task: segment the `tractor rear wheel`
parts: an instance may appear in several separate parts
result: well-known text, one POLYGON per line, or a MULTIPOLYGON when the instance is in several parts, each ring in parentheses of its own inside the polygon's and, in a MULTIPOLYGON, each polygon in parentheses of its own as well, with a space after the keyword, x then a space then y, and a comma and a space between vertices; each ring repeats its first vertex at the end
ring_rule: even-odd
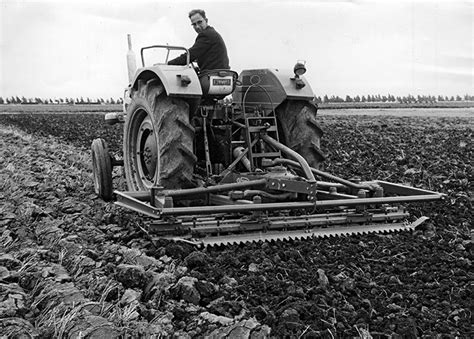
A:
POLYGON ((124 168, 128 189, 132 191, 147 190, 154 186, 161 186, 168 189, 175 189, 191 187, 196 158, 193 152, 194 130, 189 121, 189 104, 181 99, 168 97, 163 86, 158 79, 151 79, 147 83, 139 82, 138 89, 132 92, 132 100, 128 107, 126 121, 124 128, 124 168))
POLYGON ((94 182, 94 186, 95 192, 99 197, 105 201, 111 201, 113 196, 112 173, 112 161, 107 144, 104 139, 98 138, 93 140, 91 147, 92 153, 93 174, 94 182))
POLYGON ((287 100, 277 107, 276 113, 279 124, 279 137, 281 142, 303 156, 311 167, 318 168, 320 163, 324 161, 325 157, 320 148, 320 142, 323 132, 317 124, 316 119, 317 107, 310 102, 299 100, 287 100))

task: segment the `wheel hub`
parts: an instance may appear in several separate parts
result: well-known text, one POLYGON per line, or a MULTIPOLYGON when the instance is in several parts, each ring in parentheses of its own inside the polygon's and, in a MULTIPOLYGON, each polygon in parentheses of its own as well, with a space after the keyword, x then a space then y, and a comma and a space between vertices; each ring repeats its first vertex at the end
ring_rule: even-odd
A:
POLYGON ((157 141, 153 130, 153 126, 151 120, 148 115, 142 122, 140 126, 139 131, 137 135, 137 143, 138 147, 136 156, 137 156, 138 173, 142 180, 152 183, 155 177, 158 160, 157 141))
POLYGON ((142 154, 143 160, 149 173, 154 173, 156 168, 157 158, 157 154, 156 139, 153 134, 151 130, 150 133, 146 139, 145 145, 142 154))

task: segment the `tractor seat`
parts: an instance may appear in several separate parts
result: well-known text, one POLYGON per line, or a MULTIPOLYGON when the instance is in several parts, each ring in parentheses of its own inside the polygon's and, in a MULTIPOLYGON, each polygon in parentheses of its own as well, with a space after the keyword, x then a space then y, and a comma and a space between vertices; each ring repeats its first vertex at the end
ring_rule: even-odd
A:
POLYGON ((199 77, 204 98, 221 99, 232 93, 235 89, 238 76, 237 72, 231 70, 225 69, 217 69, 215 70, 207 70, 202 72, 198 75, 199 77))

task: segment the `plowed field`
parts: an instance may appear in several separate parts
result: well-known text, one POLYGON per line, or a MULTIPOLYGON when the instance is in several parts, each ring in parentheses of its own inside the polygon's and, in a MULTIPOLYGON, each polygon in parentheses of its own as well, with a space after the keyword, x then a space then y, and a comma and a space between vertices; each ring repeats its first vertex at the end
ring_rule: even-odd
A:
POLYGON ((127 212, 96 198, 93 192, 89 147, 92 139, 103 136, 117 153, 121 148, 121 126, 106 127, 101 113, 35 113, 0 114, 0 337, 76 337, 99 338, 132 337, 299 337, 430 337, 440 335, 472 337, 472 294, 473 146, 474 116, 442 116, 320 115, 320 124, 325 133, 321 146, 328 156, 324 169, 345 178, 379 179, 407 184, 444 193, 448 196, 441 202, 410 205, 413 218, 425 215, 431 219, 415 232, 244 245, 200 250, 177 244, 153 245, 139 226, 144 220, 139 214, 127 212))

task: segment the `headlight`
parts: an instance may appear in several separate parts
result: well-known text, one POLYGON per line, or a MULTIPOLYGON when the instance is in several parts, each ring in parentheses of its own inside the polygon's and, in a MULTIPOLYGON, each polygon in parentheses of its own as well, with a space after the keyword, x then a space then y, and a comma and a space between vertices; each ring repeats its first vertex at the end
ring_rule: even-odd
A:
POLYGON ((294 67, 294 73, 297 78, 302 75, 306 73, 305 62, 306 61, 298 60, 294 67))

